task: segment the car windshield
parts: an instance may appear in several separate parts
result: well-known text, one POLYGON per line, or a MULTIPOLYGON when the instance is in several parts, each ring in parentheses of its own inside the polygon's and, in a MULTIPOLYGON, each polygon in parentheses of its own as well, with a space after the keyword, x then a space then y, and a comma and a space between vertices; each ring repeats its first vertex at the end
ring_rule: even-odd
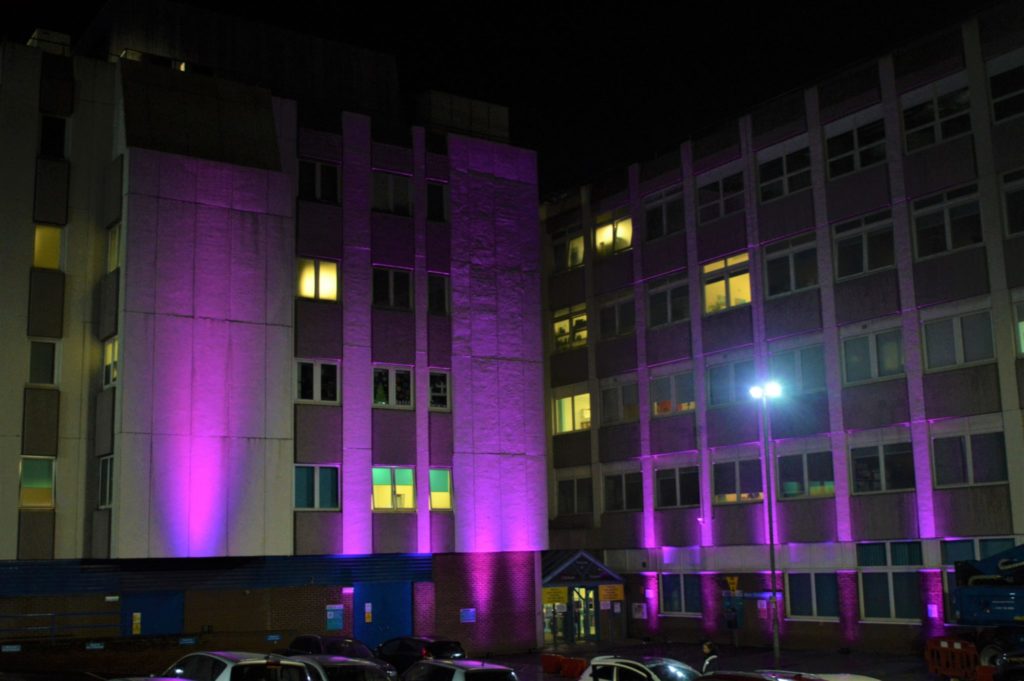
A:
POLYGON ((453 658, 466 656, 459 642, 451 641, 434 641, 429 646, 429 650, 432 656, 436 658, 453 658))
POLYGON ((326 653, 333 655, 337 655, 356 658, 369 658, 373 657, 371 651, 363 644, 357 641, 333 640, 329 640, 325 642, 326 653))
POLYGON ((662 681, 691 681, 699 676, 699 672, 691 668, 679 664, 663 663, 648 665, 648 668, 662 681))
POLYGON ((359 665, 360 666, 351 665, 341 665, 325 666, 326 675, 329 681, 386 681, 386 675, 382 671, 375 667, 359 665))
POLYGON ((238 664, 231 669, 230 681, 308 681, 305 667, 298 665, 238 664))
POLYGON ((490 669, 481 669, 479 670, 466 670, 465 674, 468 677, 468 681, 518 681, 514 672, 510 670, 490 669))

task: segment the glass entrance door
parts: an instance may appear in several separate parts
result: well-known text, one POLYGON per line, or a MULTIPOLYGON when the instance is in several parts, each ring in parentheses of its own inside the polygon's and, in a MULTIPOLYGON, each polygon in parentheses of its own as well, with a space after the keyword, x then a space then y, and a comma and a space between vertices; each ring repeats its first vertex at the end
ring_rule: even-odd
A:
POLYGON ((573 627, 576 641, 598 641, 598 615, 596 593, 596 588, 581 586, 571 588, 570 603, 573 627))

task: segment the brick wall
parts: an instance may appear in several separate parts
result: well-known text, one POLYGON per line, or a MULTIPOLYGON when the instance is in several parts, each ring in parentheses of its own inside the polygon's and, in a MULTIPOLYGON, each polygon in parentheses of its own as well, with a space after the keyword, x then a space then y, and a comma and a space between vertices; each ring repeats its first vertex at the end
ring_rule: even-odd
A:
POLYGON ((435 631, 436 626, 435 609, 435 584, 431 582, 414 582, 413 587, 413 635, 432 635, 435 631))

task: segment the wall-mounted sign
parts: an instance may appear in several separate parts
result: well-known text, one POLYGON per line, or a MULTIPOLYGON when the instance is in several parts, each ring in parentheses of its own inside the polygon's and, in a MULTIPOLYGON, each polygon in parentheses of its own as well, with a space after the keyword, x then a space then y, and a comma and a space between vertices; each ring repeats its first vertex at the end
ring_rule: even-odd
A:
POLYGON ((461 608, 460 611, 460 623, 476 623, 476 608, 461 608))
POLYGON ((739 579, 739 575, 731 575, 725 577, 728 587, 730 591, 734 592, 738 591, 739 579))
POLYGON ((132 618, 131 631, 132 635, 140 635, 142 632, 142 625, 141 627, 142 619, 142 612, 132 612, 132 618))
POLYGON ((189 646, 196 645, 197 641, 196 637, 183 637, 179 639, 179 645, 184 646, 189 646))
POLYGON ((624 600, 624 588, 622 584, 606 584, 598 586, 599 599, 603 601, 607 600, 608 601, 624 600))
POLYGON ((326 604, 326 630, 331 631, 340 631, 344 629, 344 604, 326 604))
POLYGON ((622 603, 618 601, 614 601, 616 602, 613 602, 613 612, 619 615, 622 611, 622 603))
POLYGON ((279 634, 269 634, 266 636, 266 640, 270 642, 276 642, 281 640, 281 635, 279 634))
POLYGON ((102 650, 105 648, 105 644, 102 642, 88 642, 84 645, 86 650, 102 650))
POLYGON ((546 605, 562 603, 567 603, 568 599, 568 589, 565 587, 545 587, 542 591, 542 603, 546 605))
POLYGON ((556 603, 555 605, 554 603, 555 611, 561 613, 565 613, 567 610, 567 604, 565 603, 556 603))
POLYGON ((20 644, 7 644, 0 646, 0 652, 5 653, 14 653, 19 652, 23 649, 20 644))
POLYGON ((372 623, 373 619, 372 610, 372 603, 367 601, 364 605, 364 621, 367 623, 372 623))
POLYGON ((647 603, 632 603, 632 615, 633 619, 646 620, 647 618, 647 603))
POLYGON ((601 600, 600 603, 600 609, 603 610, 611 610, 612 601, 608 600, 601 600))
POLYGON ((119 595, 108 595, 104 597, 104 601, 109 603, 112 602, 119 602, 120 598, 119 595))

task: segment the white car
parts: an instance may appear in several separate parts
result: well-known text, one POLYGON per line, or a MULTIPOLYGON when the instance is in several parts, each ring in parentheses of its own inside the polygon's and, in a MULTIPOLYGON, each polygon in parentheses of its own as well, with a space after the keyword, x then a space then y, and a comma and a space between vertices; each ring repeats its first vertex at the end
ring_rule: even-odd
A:
POLYGON ((691 681, 701 675, 699 671, 680 661, 670 658, 647 656, 627 657, 615 655, 594 657, 578 681, 691 681))
POLYGON ((760 673, 770 676, 775 681, 880 681, 876 678, 862 675, 845 673, 814 673, 779 670, 759 670, 760 673))
POLYGON ((514 670, 508 667, 478 661, 461 659, 455 660, 430 659, 416 662, 403 672, 401 676, 401 681, 518 681, 514 670))
POLYGON ((278 656, 244 652, 195 652, 187 655, 178 660, 162 673, 161 677, 184 679, 191 681, 311 681, 306 665, 278 656))
POLYGON ((379 664, 367 660, 334 655, 299 655, 286 658, 306 665, 310 674, 311 681, 389 681, 389 675, 379 664))

